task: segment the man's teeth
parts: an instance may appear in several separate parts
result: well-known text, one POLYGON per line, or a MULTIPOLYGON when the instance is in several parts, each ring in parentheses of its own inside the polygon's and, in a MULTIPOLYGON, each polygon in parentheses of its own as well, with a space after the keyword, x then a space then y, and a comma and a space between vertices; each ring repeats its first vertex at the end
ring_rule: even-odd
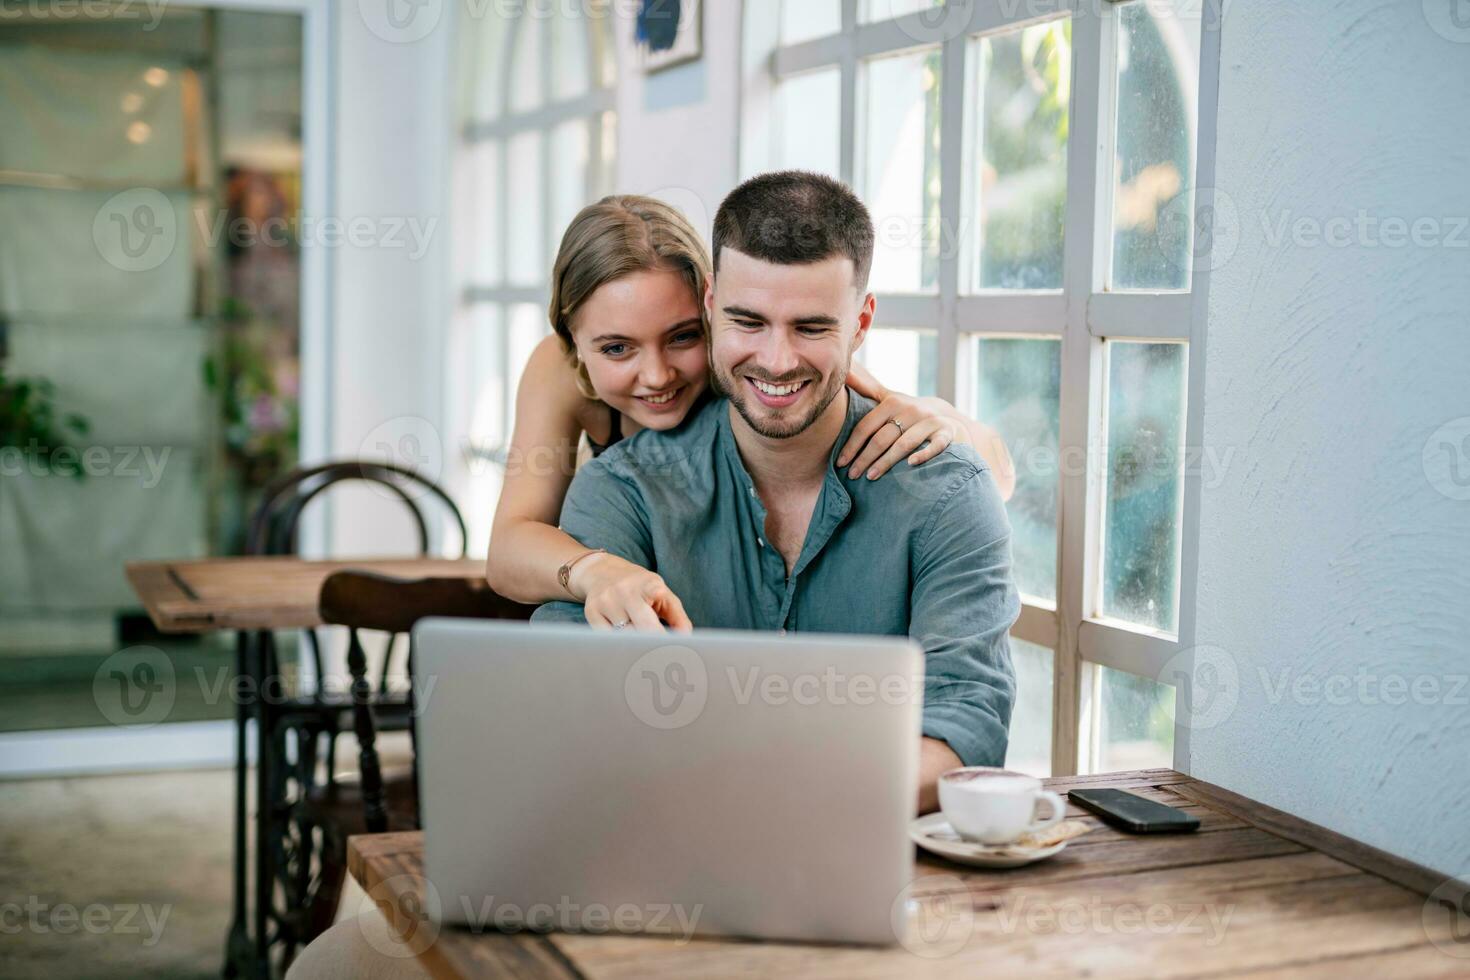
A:
POLYGON ((807 381, 784 385, 773 385, 751 378, 752 383, 761 391, 766 394, 779 397, 791 394, 803 387, 807 381))
POLYGON ((658 405, 665 404, 672 400, 678 393, 678 389, 656 396, 644 396, 643 400, 651 404, 658 405))

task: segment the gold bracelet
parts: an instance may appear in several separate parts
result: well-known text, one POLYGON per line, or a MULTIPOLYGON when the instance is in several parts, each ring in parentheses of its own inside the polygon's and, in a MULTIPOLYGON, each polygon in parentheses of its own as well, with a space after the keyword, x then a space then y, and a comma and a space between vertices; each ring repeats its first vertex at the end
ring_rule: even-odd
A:
POLYGON ((557 574, 560 585, 568 594, 576 598, 570 589, 569 582, 570 573, 573 566, 584 559, 593 555, 607 553, 606 549, 599 548, 590 550, 578 555, 561 565, 557 574))

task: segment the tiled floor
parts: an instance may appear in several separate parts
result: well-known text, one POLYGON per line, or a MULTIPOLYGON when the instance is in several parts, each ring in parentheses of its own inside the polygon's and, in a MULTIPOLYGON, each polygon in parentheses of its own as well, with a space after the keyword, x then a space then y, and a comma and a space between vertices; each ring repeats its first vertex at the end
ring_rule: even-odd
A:
MULTIPOLYGON (((0 781, 0 980, 115 978, 181 979, 219 977, 231 907, 233 769, 0 781)), ((407 733, 387 733, 377 743, 384 766, 407 766, 412 759, 407 733)), ((349 877, 338 918, 370 910, 372 904, 349 877)), ((338 741, 339 772, 350 768, 358 750, 354 738, 344 734, 338 741)))
POLYGON ((0 782, 0 930, 0 975, 8 980, 131 977, 164 979, 218 977, 229 914, 232 772, 222 770, 0 782))

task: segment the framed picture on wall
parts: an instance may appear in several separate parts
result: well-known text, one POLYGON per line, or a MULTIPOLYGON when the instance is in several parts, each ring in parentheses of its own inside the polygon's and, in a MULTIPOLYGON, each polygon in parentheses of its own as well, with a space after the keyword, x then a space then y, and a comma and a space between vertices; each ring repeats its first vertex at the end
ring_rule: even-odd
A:
POLYGON ((702 52, 702 16, 703 0, 639 0, 634 28, 641 66, 645 72, 653 72, 675 65, 698 59, 702 52))

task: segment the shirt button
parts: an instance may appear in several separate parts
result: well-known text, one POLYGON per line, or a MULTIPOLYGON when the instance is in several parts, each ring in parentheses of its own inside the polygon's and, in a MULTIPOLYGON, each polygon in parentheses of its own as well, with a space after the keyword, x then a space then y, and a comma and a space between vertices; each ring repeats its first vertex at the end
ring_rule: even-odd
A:
POLYGON ((748 494, 753 498, 757 496, 756 492, 752 486, 748 486, 748 494))
POLYGON ((762 548, 765 546, 764 543, 763 539, 758 538, 758 546, 762 548))

